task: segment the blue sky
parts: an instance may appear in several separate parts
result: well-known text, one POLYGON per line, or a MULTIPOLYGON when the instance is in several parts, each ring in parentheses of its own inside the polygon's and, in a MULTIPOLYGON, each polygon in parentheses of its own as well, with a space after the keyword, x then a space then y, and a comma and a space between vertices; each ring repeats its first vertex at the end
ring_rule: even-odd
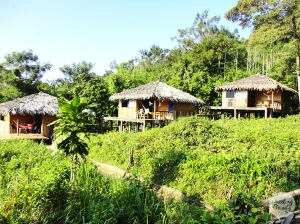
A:
MULTIPOLYGON (((58 67, 83 61, 95 63, 93 71, 99 75, 103 75, 105 70, 109 70, 110 63, 114 60, 119 64, 139 56, 139 50, 148 49, 154 44, 164 48, 172 49, 177 47, 177 43, 169 38, 179 35, 177 29, 183 29, 191 27, 197 13, 201 13, 205 10, 209 10, 209 17, 218 16, 222 17, 228 10, 236 4, 237 0, 141 0, 61 0, 1 0, 0 5, 0 62, 4 62, 4 56, 14 51, 18 52, 31 49, 38 56, 41 63, 50 62, 54 67, 44 75, 44 80, 49 80, 63 76, 58 67)), ((228 28, 232 31, 237 27, 242 37, 248 38, 251 30, 244 30, 235 23, 222 19, 219 24, 228 28)))

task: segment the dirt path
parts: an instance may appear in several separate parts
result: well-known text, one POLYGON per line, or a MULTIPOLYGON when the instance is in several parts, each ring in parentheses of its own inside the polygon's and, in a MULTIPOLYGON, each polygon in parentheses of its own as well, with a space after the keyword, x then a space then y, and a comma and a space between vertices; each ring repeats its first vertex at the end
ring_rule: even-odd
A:
MULTIPOLYGON (((204 202, 194 198, 186 196, 186 194, 179 190, 174 188, 169 187, 165 185, 161 185, 153 183, 152 182, 152 186, 155 191, 156 191, 158 196, 162 198, 168 200, 166 199, 174 198, 178 200, 185 198, 189 200, 189 201, 203 206, 209 210, 214 210, 214 207, 205 203, 204 202)), ((122 178, 127 179, 134 176, 132 174, 128 173, 121 169, 115 166, 97 161, 95 160, 91 160, 93 164, 97 166, 99 172, 103 174, 110 175, 108 176, 120 179, 122 178)), ((139 179, 142 183, 144 180, 143 178, 139 178, 139 179)))

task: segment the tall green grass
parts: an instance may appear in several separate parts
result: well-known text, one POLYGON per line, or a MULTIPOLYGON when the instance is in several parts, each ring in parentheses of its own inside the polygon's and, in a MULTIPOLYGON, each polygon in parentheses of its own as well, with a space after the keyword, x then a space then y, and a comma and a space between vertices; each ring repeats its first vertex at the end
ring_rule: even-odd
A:
POLYGON ((70 175, 70 167, 69 160, 59 154, 53 155, 51 150, 40 144, 27 140, 11 140, 7 141, 0 141, 0 168, 1 172, 0 179, 0 223, 197 223, 201 218, 204 213, 204 209, 198 206, 190 205, 183 201, 165 201, 160 200, 147 182, 141 183, 134 179, 128 181, 111 179, 98 173, 96 167, 88 163, 82 163, 77 167, 75 181, 72 188, 69 181, 70 175))
POLYGON ((161 184, 165 184, 181 190, 191 196, 196 197, 216 206, 232 198, 245 193, 257 201, 271 197, 274 193, 291 191, 300 188, 300 152, 299 148, 300 142, 300 115, 285 118, 271 119, 229 119, 216 121, 195 117, 183 118, 163 128, 157 128, 141 133, 123 133, 115 132, 94 136, 89 144, 91 157, 102 162, 107 162, 125 169, 128 167, 128 160, 130 147, 134 152, 134 165, 130 166, 128 171, 161 184))

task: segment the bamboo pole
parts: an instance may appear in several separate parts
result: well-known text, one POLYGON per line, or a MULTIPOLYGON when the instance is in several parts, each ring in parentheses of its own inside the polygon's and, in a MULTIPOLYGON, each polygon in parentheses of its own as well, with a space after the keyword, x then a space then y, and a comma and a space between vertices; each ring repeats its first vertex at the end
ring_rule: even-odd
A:
POLYGON ((300 189, 299 189, 289 192, 276 196, 273 197, 269 199, 264 200, 260 202, 260 205, 264 206, 268 206, 271 203, 283 200, 287 198, 298 196, 300 196, 300 189))

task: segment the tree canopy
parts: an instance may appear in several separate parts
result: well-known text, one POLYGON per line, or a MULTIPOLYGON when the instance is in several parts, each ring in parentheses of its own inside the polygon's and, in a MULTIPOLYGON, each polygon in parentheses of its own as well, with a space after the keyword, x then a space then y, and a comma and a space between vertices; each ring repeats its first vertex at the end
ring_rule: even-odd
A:
POLYGON ((101 116, 115 115, 117 108, 116 104, 112 104, 108 99, 110 95, 148 83, 159 80, 181 90, 189 93, 205 101, 206 105, 220 105, 221 97, 213 90, 217 86, 258 73, 265 74, 294 89, 297 85, 295 71, 299 72, 299 57, 300 53, 299 28, 300 23, 299 14, 299 0, 239 0, 235 6, 227 12, 226 18, 234 22, 239 22, 242 27, 249 27, 253 29, 249 39, 241 38, 237 30, 230 30, 219 24, 220 16, 209 17, 208 11, 196 14, 195 19, 188 28, 178 29, 178 36, 171 38, 179 44, 175 49, 167 49, 154 44, 147 49, 142 49, 136 57, 120 63, 113 61, 110 66, 110 70, 106 71, 104 76, 99 76, 93 72, 94 64, 84 61, 60 67, 63 77, 52 81, 44 82, 40 80, 44 73, 51 68, 50 64, 39 65, 38 58, 32 51, 14 52, 6 56, 4 62, 0 64, 0 100, 3 101, 23 95, 36 92, 41 90, 50 94, 71 100, 74 96, 87 97, 88 103, 96 103, 96 115, 94 123, 100 125, 101 116))
POLYGON ((32 94, 38 92, 38 86, 44 74, 51 69, 52 65, 49 63, 41 64, 37 55, 33 54, 33 50, 28 50, 30 51, 13 52, 4 56, 5 61, 0 64, 1 83, 3 88, 0 93, 2 97, 1 101, 5 100, 9 100, 20 96, 32 94))
POLYGON ((239 0, 235 6, 226 13, 225 17, 230 21, 237 22, 243 27, 249 27, 254 30, 249 39, 251 44, 254 45, 260 44, 267 45, 275 45, 281 43, 288 43, 293 45, 294 49, 290 48, 290 52, 296 59, 296 66, 295 70, 299 76, 300 50, 300 37, 299 39, 300 31, 300 7, 299 0, 276 0, 278 1, 270 0, 239 0))

